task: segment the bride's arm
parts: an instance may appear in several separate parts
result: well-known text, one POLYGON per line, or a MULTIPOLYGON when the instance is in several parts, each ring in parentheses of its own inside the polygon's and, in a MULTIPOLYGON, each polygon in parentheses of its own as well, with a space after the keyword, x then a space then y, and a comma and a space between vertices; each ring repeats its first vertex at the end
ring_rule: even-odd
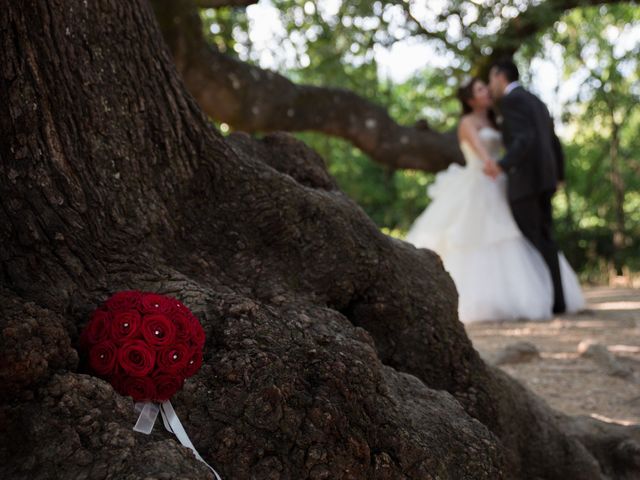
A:
POLYGON ((478 131, 471 118, 466 117, 461 120, 458 130, 458 135, 460 143, 463 141, 467 141, 483 162, 496 161, 491 156, 484 146, 478 134, 478 131))

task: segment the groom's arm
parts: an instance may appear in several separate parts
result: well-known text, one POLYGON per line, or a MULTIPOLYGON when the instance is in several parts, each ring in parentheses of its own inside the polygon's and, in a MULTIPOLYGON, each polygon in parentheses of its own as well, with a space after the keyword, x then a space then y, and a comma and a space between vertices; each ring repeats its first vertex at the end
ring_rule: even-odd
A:
POLYGON ((533 124, 529 116, 530 115, 523 101, 518 102, 517 98, 507 97, 503 100, 501 108, 503 117, 503 125, 510 131, 510 143, 506 146, 506 153, 498 163, 503 171, 508 172, 515 167, 522 163, 526 157, 526 153, 531 147, 535 138, 535 132, 533 124))

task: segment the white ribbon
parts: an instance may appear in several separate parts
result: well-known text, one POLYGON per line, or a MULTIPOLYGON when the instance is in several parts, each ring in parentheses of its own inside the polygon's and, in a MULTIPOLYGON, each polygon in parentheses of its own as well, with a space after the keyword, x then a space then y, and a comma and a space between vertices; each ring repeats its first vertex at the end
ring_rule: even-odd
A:
POLYGON ((159 412, 160 413, 166 430, 175 435, 182 445, 192 450, 196 458, 205 464, 213 473, 217 480, 222 480, 218 473, 201 457, 193 445, 170 402, 168 400, 159 404, 151 402, 139 402, 135 404, 135 411, 139 413, 139 417, 133 429, 135 431, 146 434, 150 434, 153 428, 159 412))
POLYGON ((152 430, 160 410, 159 406, 157 404, 150 402, 144 403, 135 403, 135 410, 140 413, 137 421, 133 429, 138 432, 146 434, 150 434, 152 430))

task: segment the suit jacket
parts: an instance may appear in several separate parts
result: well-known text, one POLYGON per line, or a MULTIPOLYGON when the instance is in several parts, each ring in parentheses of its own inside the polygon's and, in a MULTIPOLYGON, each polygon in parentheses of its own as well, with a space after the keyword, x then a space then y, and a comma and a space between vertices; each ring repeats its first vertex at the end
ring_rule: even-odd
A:
POLYGON ((508 176, 508 197, 511 202, 555 190, 558 182, 564 180, 564 156, 560 142, 554 131, 553 122, 547 108, 541 100, 521 87, 517 87, 512 91, 503 97, 499 107, 503 118, 502 127, 506 153, 498 163, 508 176))

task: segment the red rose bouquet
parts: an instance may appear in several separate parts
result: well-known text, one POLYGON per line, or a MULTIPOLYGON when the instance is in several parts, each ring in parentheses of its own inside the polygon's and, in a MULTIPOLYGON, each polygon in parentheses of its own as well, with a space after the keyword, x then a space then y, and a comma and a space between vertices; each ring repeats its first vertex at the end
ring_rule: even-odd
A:
POLYGON ((123 291, 115 294, 96 310, 81 335, 80 345, 88 354, 89 369, 96 375, 109 381, 120 394, 131 396, 137 402, 148 401, 163 402, 181 389, 185 379, 195 374, 202 364, 202 351, 205 341, 205 334, 198 320, 186 306, 172 297, 137 291, 123 291))

